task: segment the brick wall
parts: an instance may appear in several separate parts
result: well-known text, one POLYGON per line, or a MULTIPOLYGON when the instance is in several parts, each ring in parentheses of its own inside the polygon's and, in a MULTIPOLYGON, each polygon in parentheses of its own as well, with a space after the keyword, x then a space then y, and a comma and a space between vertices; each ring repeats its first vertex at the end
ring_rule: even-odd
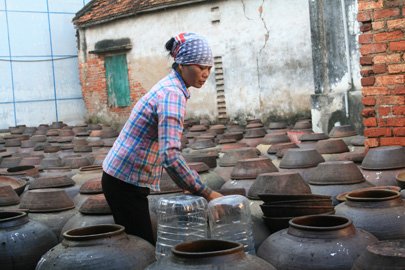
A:
POLYGON ((104 55, 88 54, 85 62, 79 64, 80 79, 83 97, 89 116, 96 115, 107 121, 111 121, 111 119, 122 123, 127 119, 134 105, 147 91, 142 87, 141 83, 131 79, 135 77, 131 68, 130 63, 128 63, 128 74, 130 89, 130 95, 131 105, 127 107, 111 107, 108 105, 107 88, 104 61, 104 55))
POLYGON ((364 109, 362 112, 364 128, 364 135, 366 137, 366 146, 371 147, 375 147, 387 145, 405 145, 405 53, 405 21, 404 17, 405 13, 404 0, 358 0, 358 20, 361 24, 360 30, 362 32, 359 38, 361 57, 360 59, 362 79, 361 80, 364 109))

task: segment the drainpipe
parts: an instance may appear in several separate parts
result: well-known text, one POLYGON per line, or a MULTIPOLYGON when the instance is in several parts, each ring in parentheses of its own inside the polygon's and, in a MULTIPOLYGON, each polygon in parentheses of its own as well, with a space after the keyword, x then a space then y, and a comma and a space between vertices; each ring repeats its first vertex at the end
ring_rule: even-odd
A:
POLYGON ((345 109, 346 117, 349 118, 349 110, 348 97, 348 93, 352 88, 353 79, 351 66, 350 59, 350 53, 349 42, 347 26, 346 9, 344 0, 340 0, 343 16, 344 37, 345 39, 346 59, 349 76, 350 80, 350 84, 349 88, 344 91, 345 109))

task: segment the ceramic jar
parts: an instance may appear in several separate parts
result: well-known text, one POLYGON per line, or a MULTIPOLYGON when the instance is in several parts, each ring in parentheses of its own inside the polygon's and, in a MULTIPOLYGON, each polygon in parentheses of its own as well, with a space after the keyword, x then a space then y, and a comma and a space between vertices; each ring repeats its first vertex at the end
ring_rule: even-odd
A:
POLYGON ((365 250, 368 245, 378 241, 375 237, 369 233, 360 229, 356 229, 350 220, 342 216, 324 215, 313 215, 293 218, 289 223, 289 228, 284 229, 269 236, 260 247, 258 251, 258 256, 269 262, 279 270, 291 269, 310 270, 335 270, 350 269, 355 259, 365 250))

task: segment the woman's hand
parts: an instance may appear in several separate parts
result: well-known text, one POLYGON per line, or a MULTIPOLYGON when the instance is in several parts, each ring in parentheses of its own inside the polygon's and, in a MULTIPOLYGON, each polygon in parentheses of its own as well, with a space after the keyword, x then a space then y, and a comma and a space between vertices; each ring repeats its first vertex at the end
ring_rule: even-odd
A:
POLYGON ((217 198, 223 197, 223 195, 215 191, 213 191, 205 198, 209 201, 210 201, 217 198))

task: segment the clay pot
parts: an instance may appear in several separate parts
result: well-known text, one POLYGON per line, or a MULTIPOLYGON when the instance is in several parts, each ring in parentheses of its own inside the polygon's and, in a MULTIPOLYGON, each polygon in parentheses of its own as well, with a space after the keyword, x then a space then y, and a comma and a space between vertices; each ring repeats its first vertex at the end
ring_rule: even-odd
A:
POLYGON ((299 137, 299 139, 301 142, 314 141, 324 140, 329 138, 329 136, 323 133, 307 133, 309 134, 304 134, 299 137))
POLYGON ((339 154, 336 159, 336 160, 341 161, 347 160, 348 161, 352 161, 355 163, 361 164, 366 154, 364 151, 354 151, 352 152, 348 152, 339 154))
POLYGON ((97 194, 103 193, 101 182, 101 178, 94 178, 96 179, 91 179, 82 184, 79 190, 79 194, 76 195, 73 199, 74 205, 78 208, 82 207, 81 206, 87 198, 91 197, 97 194))
POLYGON ((382 241, 369 245, 359 258, 357 258, 353 265, 352 270, 400 270, 405 268, 405 240, 401 240, 387 241, 382 241))
POLYGON ((366 180, 374 185, 379 186, 383 186, 388 185, 392 186, 393 185, 397 185, 396 176, 400 173, 405 171, 405 168, 398 169, 376 170, 367 170, 360 168, 360 169, 366 180))
POLYGON ((397 191, 395 192, 400 192, 401 190, 399 187, 395 186, 373 186, 371 187, 361 188, 354 190, 344 192, 337 195, 336 198, 339 202, 343 202, 346 201, 346 195, 353 191, 363 191, 379 189, 397 191))
POLYGON ((227 181, 231 180, 231 172, 232 172, 234 167, 224 167, 218 166, 212 171, 214 172, 227 182, 227 181))
POLYGON ((17 194, 10 185, 6 185, 0 184, 0 208, 4 207, 5 206, 15 205, 19 204, 20 200, 19 196, 17 194))
POLYGON ((79 210, 80 213, 90 215, 97 215, 101 214, 103 215, 107 214, 111 214, 111 210, 109 206, 103 193, 90 196, 83 203, 80 207, 79 210))
POLYGON ((238 141, 242 139, 243 139, 243 132, 228 132, 224 133, 221 137, 221 139, 234 139, 238 141))
POLYGON ((314 167, 318 165, 320 163, 325 161, 321 155, 314 149, 289 149, 284 155, 280 163, 279 167, 282 168, 288 169, 303 168, 314 167))
POLYGON ((354 128, 350 125, 344 125, 340 126, 334 126, 330 132, 328 137, 335 138, 348 137, 352 136, 357 135, 357 133, 354 128))
POLYGON ((309 178, 309 182, 311 189, 312 193, 332 196, 334 204, 337 205, 339 202, 336 197, 338 195, 343 192, 355 190, 361 188, 369 187, 374 186, 365 180, 361 172, 358 168, 353 162, 349 161, 327 161, 329 162, 320 163, 311 173, 309 178))
POLYGON ((15 157, 10 156, 8 157, 3 157, 3 158, 0 164, 0 168, 10 168, 18 166, 22 159, 21 157, 15 157))
POLYGON ((0 212, 0 237, 2 244, 2 248, 3 252, 0 252, 1 269, 23 270, 30 269, 34 269, 42 255, 58 243, 57 239, 53 232, 46 226, 38 222, 29 219, 27 213, 15 211, 6 212, 0 212))
POLYGON ((282 205, 265 205, 267 204, 260 205, 264 215, 267 217, 295 217, 307 215, 311 215, 324 214, 334 211, 333 205, 329 201, 329 205, 324 206, 306 205, 291 205, 287 202, 282 205))
POLYGON ((247 124, 245 128, 248 129, 259 128, 263 127, 263 124, 261 122, 258 122, 254 123, 249 123, 248 126, 247 124))
POLYGON ((273 264, 278 270, 291 269, 309 270, 350 269, 354 261, 366 248, 370 244, 374 243, 378 240, 369 233, 360 229, 356 229, 350 220, 342 216, 322 215, 297 217, 290 220, 288 229, 284 229, 269 236, 260 247, 258 251, 258 256, 273 264))
POLYGON ((41 168, 44 169, 55 167, 61 167, 62 165, 62 161, 59 157, 55 156, 49 156, 42 159, 40 165, 41 168))
POLYGON ((206 164, 202 162, 198 162, 196 163, 188 163, 188 164, 192 170, 193 169, 197 171, 197 172, 200 176, 201 182, 206 185, 210 188, 217 191, 222 187, 225 182, 225 180, 219 175, 217 173, 213 171, 209 171, 209 167, 206 164))
POLYGON ((257 149, 249 147, 245 147, 247 148, 244 148, 228 150, 224 153, 223 157, 219 159, 219 166, 224 167, 230 167, 235 166, 238 161, 241 160, 246 159, 255 158, 259 156, 257 149))
POLYGON ((387 190, 372 189, 374 190, 353 191, 346 195, 346 201, 340 204, 335 207, 336 214, 343 215, 352 219, 354 224, 357 228, 361 228, 371 233, 381 240, 400 239, 405 237, 405 202, 400 197, 399 192, 387 190))
POLYGON ((258 137, 254 138, 244 138, 238 142, 246 144, 250 147, 255 147, 261 144, 262 142, 262 137, 258 137))
POLYGON ((243 245, 238 243, 219 240, 200 240, 198 241, 185 242, 175 246, 172 250, 172 255, 162 259, 146 268, 148 270, 162 270, 203 269, 240 270, 238 269, 272 270, 276 269, 270 264, 255 256, 245 254, 244 251, 243 245))
POLYGON ((103 171, 101 166, 97 165, 91 165, 87 166, 84 166, 80 168, 78 173, 73 176, 72 179, 73 180, 75 181, 77 185, 81 186, 82 185, 87 181, 91 179, 95 179, 97 178, 101 179, 101 178, 103 171))
POLYGON ((215 168, 217 164, 216 161, 218 155, 217 151, 209 151, 207 152, 195 152, 187 154, 183 154, 184 159, 188 162, 203 162, 211 168, 215 168))
POLYGON ((261 142, 263 144, 271 144, 269 145, 284 143, 290 142, 290 138, 286 135, 272 134, 268 134, 266 135, 265 135, 261 142))
POLYGON ((279 150, 284 149, 294 148, 298 148, 298 146, 294 143, 288 142, 290 143, 278 143, 270 146, 270 147, 267 151, 268 154, 276 154, 279 150))
POLYGON ((287 123, 285 122, 270 122, 269 125, 269 129, 283 129, 287 128, 287 123))
POLYGON ((258 199, 260 194, 310 194, 311 192, 308 184, 306 184, 304 180, 298 173, 283 172, 277 172, 275 173, 266 173, 258 175, 256 180, 247 193, 249 198, 258 199))
POLYGON ((77 169, 86 166, 90 165, 92 162, 87 157, 78 155, 71 155, 67 156, 66 155, 63 159, 62 157, 62 165, 65 166, 66 166, 72 169, 77 169))
POLYGON ((199 139, 190 145, 190 148, 198 150, 199 149, 203 149, 215 147, 217 145, 210 139, 199 139))
POLYGON ((312 129, 312 125, 310 121, 306 120, 304 120, 296 122, 293 128, 294 129, 312 129))
POLYGON ((25 189, 28 183, 24 180, 16 177, 2 176, 0 176, 0 185, 10 185, 15 192, 19 195, 21 195, 25 189))
POLYGON ((398 185, 401 189, 405 189, 405 170, 404 172, 398 173, 396 176, 397 183, 398 185))
POLYGON ((60 175, 62 176, 42 177, 38 178, 31 182, 28 187, 30 190, 35 189, 44 189, 53 188, 62 189, 67 193, 70 198, 74 198, 79 192, 79 186, 74 184, 76 183, 69 177, 65 175, 60 175))
POLYGON ((26 209, 30 214, 31 219, 47 225, 58 237, 62 228, 69 218, 73 216, 76 212, 73 201, 69 197, 63 189, 38 189, 36 190, 30 190, 23 194, 21 197, 20 209, 26 209))
POLYGON ((92 146, 88 145, 76 145, 73 147, 73 151, 76 153, 81 153, 92 152, 92 146))
POLYGON ((258 157, 260 158, 244 159, 238 161, 235 166, 231 173, 231 178, 236 180, 241 179, 255 179, 259 175, 264 173, 277 172, 278 170, 274 165, 270 159, 266 157, 258 157))
POLYGON ((385 147, 372 148, 368 151, 362 163, 361 167, 366 170, 382 170, 399 169, 405 167, 405 148, 400 146, 389 146, 385 147))
POLYGON ((225 132, 226 128, 224 125, 218 124, 220 125, 214 125, 209 128, 209 131, 212 131, 216 133, 217 134, 223 134, 225 132))
POLYGON ((17 167, 12 167, 7 169, 7 175, 21 175, 26 176, 37 177, 39 174, 39 169, 34 166, 15 166, 17 167))
POLYGON ((124 227, 119 225, 98 225, 70 230, 63 234, 65 240, 43 255, 37 266, 37 270, 54 268, 63 270, 66 269, 118 269, 145 269, 146 266, 154 262, 154 247, 146 241, 138 237, 127 235, 124 231, 124 227))
POLYGON ((329 139, 327 140, 321 140, 316 142, 315 149, 321 154, 334 154, 346 152, 350 152, 346 144, 343 140, 339 139, 329 139))
POLYGON ((263 137, 267 134, 265 129, 262 127, 260 128, 256 128, 246 129, 246 131, 244 135, 244 138, 259 138, 263 137))
POLYGON ((222 193, 222 190, 234 190, 243 189, 245 190, 245 194, 248 194, 249 190, 256 180, 254 179, 246 179, 242 180, 236 180, 226 181, 223 185, 220 190, 220 193, 222 193))
POLYGON ((351 138, 350 143, 351 145, 356 146, 364 146, 365 137, 363 136, 358 136, 360 135, 356 136, 355 136, 351 138))

